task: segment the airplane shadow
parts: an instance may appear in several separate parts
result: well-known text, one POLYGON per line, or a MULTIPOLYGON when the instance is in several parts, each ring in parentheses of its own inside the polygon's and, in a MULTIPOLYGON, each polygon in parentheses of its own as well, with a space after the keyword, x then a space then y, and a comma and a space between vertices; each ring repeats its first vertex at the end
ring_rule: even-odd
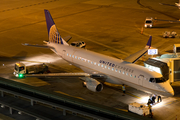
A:
POLYGON ((23 60, 27 57, 27 52, 26 51, 22 51, 20 52, 14 56, 13 55, 12 59, 23 60))
POLYGON ((24 60, 26 58, 27 54, 27 52, 23 51, 21 51, 21 52, 17 54, 14 56, 10 57, 2 55, 0 55, 0 62, 13 62, 21 60, 24 60))

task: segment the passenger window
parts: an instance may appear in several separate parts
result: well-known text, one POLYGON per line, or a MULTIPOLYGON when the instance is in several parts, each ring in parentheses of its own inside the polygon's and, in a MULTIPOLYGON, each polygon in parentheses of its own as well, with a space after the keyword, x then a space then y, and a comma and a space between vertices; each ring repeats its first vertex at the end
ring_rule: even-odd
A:
POLYGON ((103 67, 103 64, 100 66, 103 67))
POLYGON ((110 69, 110 67, 107 68, 110 69))
POLYGON ((75 56, 75 59, 77 59, 77 56, 75 56))
POLYGON ((94 62, 94 65, 96 65, 96 62, 94 62))
POLYGON ((119 70, 119 73, 121 73, 121 70, 119 70))
POLYGON ((71 56, 74 58, 74 55, 71 56))
POLYGON ((132 74, 130 74, 130 77, 132 77, 132 74))
POLYGON ((136 75, 134 75, 134 78, 136 78, 136 75))
POLYGON ((71 57, 71 54, 69 54, 69 57, 71 57))
POLYGON ((112 71, 114 71, 114 68, 112 68, 112 71))
POLYGON ((128 75, 128 73, 125 74, 128 75))
POLYGON ((93 62, 90 63, 93 64, 93 62))
POLYGON ((123 75, 125 73, 123 70, 123 75))
POLYGON ((100 63, 97 65, 100 66, 100 63))
POLYGON ((68 52, 67 55, 68 57, 68 52))
POLYGON ((78 60, 80 60, 80 57, 78 57, 78 60))
POLYGON ((119 71, 117 70, 116 68, 115 72, 119 71))
POLYGON ((107 68, 107 66, 104 67, 107 68))

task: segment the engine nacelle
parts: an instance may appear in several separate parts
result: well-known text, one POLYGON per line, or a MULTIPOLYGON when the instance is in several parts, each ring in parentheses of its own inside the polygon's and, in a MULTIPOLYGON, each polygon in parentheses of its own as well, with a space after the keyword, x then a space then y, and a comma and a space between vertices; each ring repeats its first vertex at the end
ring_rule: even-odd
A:
POLYGON ((86 78, 86 81, 84 83, 88 89, 94 92, 99 92, 103 90, 103 85, 98 81, 92 78, 86 78))

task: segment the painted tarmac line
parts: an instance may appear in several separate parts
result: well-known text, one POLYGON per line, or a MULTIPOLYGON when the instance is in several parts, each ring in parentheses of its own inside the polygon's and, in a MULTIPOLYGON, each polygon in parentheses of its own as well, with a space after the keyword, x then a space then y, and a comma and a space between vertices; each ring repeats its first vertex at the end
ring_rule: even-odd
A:
POLYGON ((84 100, 86 100, 80 97, 73 96, 63 92, 59 91, 54 91, 57 93, 58 93, 68 96, 73 97, 79 99, 84 100))
POLYGON ((125 93, 133 97, 140 99, 142 99, 142 98, 130 93, 125 93))
POLYGON ((125 109, 115 108, 116 109, 127 112, 129 111, 125 109))

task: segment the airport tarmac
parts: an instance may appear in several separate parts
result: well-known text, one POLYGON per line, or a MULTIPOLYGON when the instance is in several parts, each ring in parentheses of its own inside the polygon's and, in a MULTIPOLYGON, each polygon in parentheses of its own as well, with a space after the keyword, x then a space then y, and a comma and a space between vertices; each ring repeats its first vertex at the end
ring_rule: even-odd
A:
MULTIPOLYGON (((171 23, 159 21, 156 22, 153 28, 143 28, 144 21, 146 17, 156 17, 160 19, 176 20, 180 18, 179 9, 175 7, 165 6, 158 5, 162 0, 151 1, 145 0, 130 1, 124 0, 67 0, 69 1, 61 0, 33 0, 29 1, 15 0, 1 0, 0 16, 0 76, 6 78, 19 82, 62 94, 65 94, 77 98, 97 103, 127 111, 128 109, 128 104, 135 102, 146 103, 147 101, 148 94, 127 86, 126 87, 127 95, 122 96, 121 85, 111 85, 106 83, 103 91, 95 93, 83 87, 81 81, 77 78, 56 78, 48 79, 50 78, 42 79, 33 78, 17 79, 12 75, 15 62, 23 62, 29 65, 41 63, 46 63, 49 65, 53 72, 81 72, 83 71, 64 61, 48 49, 27 47, 20 44, 25 43, 43 44, 42 40, 47 40, 48 38, 44 14, 44 9, 48 9, 50 12, 62 37, 70 35, 72 36, 71 42, 81 40, 87 43, 86 49, 114 57, 123 59, 144 47, 150 35, 153 37, 152 46, 159 49, 158 50, 161 55, 172 51, 174 44, 180 43, 180 38, 163 38, 161 34, 165 31, 175 31, 180 35, 180 23, 171 23)), ((180 109, 180 82, 176 82, 172 84, 175 92, 175 97, 163 98, 163 103, 153 107, 154 120, 171 120, 180 119, 179 111, 180 109)), ((163 2, 175 4, 176 0, 164 0, 163 2)), ((142 58, 136 64, 142 65, 142 58)), ((146 55, 144 59, 146 59, 151 56, 146 55)))

